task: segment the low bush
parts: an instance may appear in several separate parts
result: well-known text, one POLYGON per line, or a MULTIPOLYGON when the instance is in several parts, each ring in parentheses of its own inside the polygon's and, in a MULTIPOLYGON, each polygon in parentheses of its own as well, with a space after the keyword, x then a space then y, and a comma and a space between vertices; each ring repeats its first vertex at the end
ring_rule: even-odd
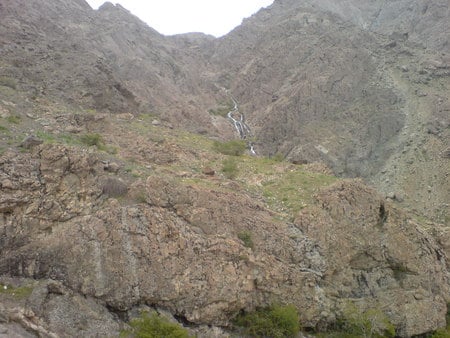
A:
POLYGON ((280 305, 273 305, 269 307, 258 309, 256 311, 237 316, 234 324, 242 328, 243 333, 252 337, 261 337, 282 338, 295 337, 300 330, 299 318, 297 310, 294 305, 278 306, 280 305))
POLYGON ((237 162, 235 158, 230 157, 223 160, 222 165, 222 171, 224 174, 228 179, 232 179, 236 177, 238 173, 238 171, 237 162))
POLYGON ((84 144, 90 146, 95 146, 98 148, 104 147, 103 146, 103 141, 101 135, 100 135, 96 133, 89 133, 91 134, 86 134, 81 136, 80 141, 84 144))
POLYGON ((246 142, 242 140, 230 140, 232 141, 222 142, 215 141, 213 145, 214 150, 225 155, 229 155, 238 156, 243 155, 246 149, 246 142))
POLYGON ((354 338, 361 337, 368 338, 395 337, 395 328, 394 326, 384 312, 378 308, 371 308, 361 312, 354 303, 348 302, 345 306, 341 315, 333 331, 326 334, 325 337, 354 338))
POLYGON ((251 234, 249 231, 243 231, 239 233, 238 234, 238 238, 245 244, 243 245, 249 248, 253 248, 254 245, 253 242, 251 234))
POLYGON ((185 329, 178 324, 170 322, 169 320, 155 313, 150 314, 143 312, 140 317, 132 320, 129 324, 132 329, 121 332, 121 337, 148 338, 188 338, 190 337, 186 329, 185 329))

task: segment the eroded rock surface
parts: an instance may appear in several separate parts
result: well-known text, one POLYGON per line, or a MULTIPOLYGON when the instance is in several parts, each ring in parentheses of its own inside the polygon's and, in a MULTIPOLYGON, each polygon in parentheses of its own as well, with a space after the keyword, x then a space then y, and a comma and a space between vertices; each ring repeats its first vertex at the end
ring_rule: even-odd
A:
MULTIPOLYGON (((53 296, 45 298, 45 304, 33 301, 29 303, 35 313, 45 313, 43 319, 51 332, 59 332, 66 321, 52 321, 52 316, 63 313, 80 295, 116 311, 126 311, 141 303, 162 307, 192 323, 226 326, 237 312, 274 302, 293 303, 300 309, 303 325, 313 327, 333 322, 337 310, 346 299, 356 300, 362 308, 381 307, 399 329, 398 334, 406 336, 432 330, 443 325, 449 296, 445 254, 431 237, 375 193, 358 181, 340 182, 317 194, 317 202, 300 213, 293 223, 278 222, 268 209, 239 190, 232 192, 211 190, 155 176, 134 182, 119 200, 102 194, 102 177, 112 177, 95 154, 61 146, 44 144, 33 149, 32 153, 7 153, 2 156, 0 174, 2 181, 9 180, 3 187, 0 205, 2 212, 0 274, 38 279, 53 279, 63 283, 47 285, 47 292, 53 296), (252 249, 240 240, 238 234, 245 231, 251 234, 253 242, 252 249), (139 193, 139 201, 131 199, 139 193)), ((100 331, 104 321, 91 324, 100 331)), ((71 320, 72 325, 83 318, 75 316, 71 320)))

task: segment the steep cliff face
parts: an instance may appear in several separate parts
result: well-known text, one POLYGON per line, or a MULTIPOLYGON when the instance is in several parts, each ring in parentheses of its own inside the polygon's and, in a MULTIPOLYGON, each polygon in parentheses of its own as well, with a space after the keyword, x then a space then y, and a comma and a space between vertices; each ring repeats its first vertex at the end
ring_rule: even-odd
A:
POLYGON ((400 99, 388 84, 381 70, 383 64, 380 60, 385 53, 381 44, 386 43, 335 16, 305 5, 294 10, 282 2, 260 13, 223 39, 215 55, 238 72, 232 83, 233 90, 244 103, 243 107, 249 114, 249 119, 257 128, 257 138, 263 151, 270 154, 281 153, 299 162, 325 159, 338 173, 356 176, 369 176, 378 170, 384 161, 382 155, 390 154, 385 145, 402 129, 404 117, 400 109, 400 99))

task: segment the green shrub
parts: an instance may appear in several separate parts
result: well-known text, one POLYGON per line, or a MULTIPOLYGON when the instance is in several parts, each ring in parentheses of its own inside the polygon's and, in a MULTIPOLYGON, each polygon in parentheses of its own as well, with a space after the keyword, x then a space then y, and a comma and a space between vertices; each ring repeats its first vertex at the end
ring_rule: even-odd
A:
POLYGON ((5 126, 0 125, 0 131, 3 132, 8 132, 9 131, 8 128, 4 127, 5 126))
POLYGON ((21 119, 21 117, 17 115, 10 115, 12 116, 8 116, 6 119, 9 123, 18 124, 20 123, 21 119))
POLYGON ((86 134, 82 136, 81 135, 80 141, 84 144, 90 146, 95 146, 98 148, 104 147, 103 146, 103 141, 101 135, 100 135, 96 133, 89 133, 91 134, 86 134))
POLYGON ((246 142, 242 140, 230 140, 232 141, 222 142, 215 141, 213 145, 214 150, 225 155, 229 155, 238 156, 243 155, 246 149, 246 142))
POLYGON ((236 177, 238 172, 237 162, 235 158, 230 157, 223 160, 222 165, 222 171, 224 174, 228 179, 232 179, 236 177))
POLYGON ((395 337, 395 327, 389 320, 389 319, 380 309, 376 308, 369 309, 363 312, 358 309, 355 304, 350 302, 346 304, 342 317, 339 322, 339 330, 348 335, 358 337, 395 337))
POLYGON ((294 305, 278 306, 280 305, 274 305, 266 308, 258 309, 256 311, 237 316, 234 324, 242 328, 245 334, 254 337, 263 337, 280 338, 295 337, 298 333, 300 329, 298 312, 294 305))
POLYGON ((8 77, 2 76, 0 78, 0 86, 3 86, 8 87, 12 89, 16 89, 16 81, 13 79, 8 77))
POLYGON ((129 324, 132 328, 129 330, 121 332, 121 337, 148 338, 188 338, 190 337, 186 329, 175 323, 172 323, 167 319, 155 313, 150 314, 143 312, 139 318, 132 320, 129 324))
POLYGON ((251 233, 247 231, 243 231, 239 233, 238 234, 238 238, 245 244, 243 245, 249 248, 253 248, 254 245, 251 237, 251 233))

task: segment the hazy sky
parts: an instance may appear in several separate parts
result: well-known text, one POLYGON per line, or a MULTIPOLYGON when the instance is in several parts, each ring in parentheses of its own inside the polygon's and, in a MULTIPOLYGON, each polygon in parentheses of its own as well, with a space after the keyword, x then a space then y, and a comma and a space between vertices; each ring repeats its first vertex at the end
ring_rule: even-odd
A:
MULTIPOLYGON (((202 32, 219 37, 227 33, 240 24, 243 18, 250 16, 261 8, 271 4, 274 0, 118 0, 109 2, 120 4, 160 33, 167 35, 190 32, 202 32)), ((86 0, 93 8, 97 9, 106 0, 86 0)))

